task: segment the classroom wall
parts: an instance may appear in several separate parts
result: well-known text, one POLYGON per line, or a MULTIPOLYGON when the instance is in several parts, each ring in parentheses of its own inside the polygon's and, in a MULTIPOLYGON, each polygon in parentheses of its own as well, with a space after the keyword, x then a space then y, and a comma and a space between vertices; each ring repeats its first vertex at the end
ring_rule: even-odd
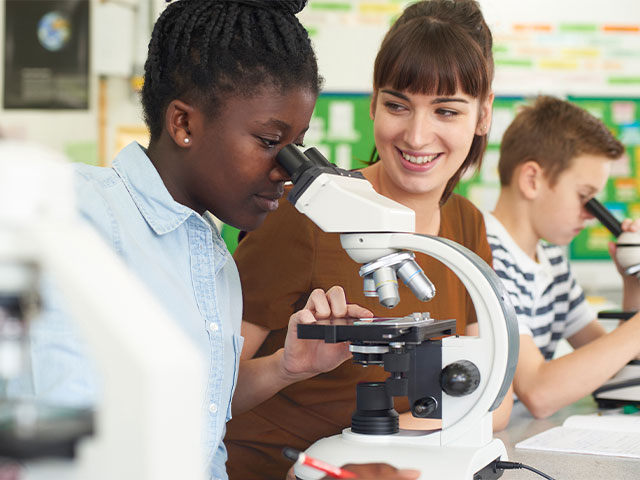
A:
MULTIPOLYGON (((45 144, 64 152, 74 160, 98 164, 98 146, 101 122, 105 123, 105 160, 112 158, 116 151, 116 133, 122 126, 139 128, 144 126, 137 95, 131 86, 131 77, 141 75, 151 26, 157 15, 156 0, 123 0, 113 1, 87 0, 90 4, 90 53, 89 108, 85 110, 8 110, 3 108, 3 88, 0 88, 0 134, 45 144), (100 110, 101 101, 105 108, 100 110)), ((5 10, 6 0, 0 0, 0 51, 4 52, 5 10)), ((0 87, 4 78, 4 61, 0 61, 0 87)), ((56 0, 49 0, 53 6, 56 0)))
MULTIPOLYGON (((497 69, 494 87, 497 95, 513 95, 534 94, 540 92, 562 94, 572 93, 640 95, 638 50, 640 46, 640 37, 636 30, 604 33, 597 30, 603 26, 629 26, 637 28, 640 17, 640 2, 633 0, 615 0, 608 2, 573 0, 538 0, 534 2, 506 0, 479 0, 488 23, 494 34, 497 69), (636 77, 633 83, 608 84, 607 79, 616 73, 636 77), (527 65, 527 60, 543 60, 547 63, 527 65)), ((298 17, 310 29, 319 60, 320 70, 326 79, 326 90, 333 92, 368 92, 370 88, 373 62, 377 48, 392 19, 410 2, 365 0, 339 1, 310 0, 309 5, 298 17)))

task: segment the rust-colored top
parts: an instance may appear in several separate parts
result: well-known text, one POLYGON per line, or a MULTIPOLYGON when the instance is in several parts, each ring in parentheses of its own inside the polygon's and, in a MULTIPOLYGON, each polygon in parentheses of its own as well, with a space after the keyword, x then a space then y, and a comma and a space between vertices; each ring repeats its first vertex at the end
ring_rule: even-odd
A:
MULTIPOLYGON (((394 309, 382 308, 377 299, 363 296, 363 281, 358 272, 360 265, 353 261, 341 247, 338 234, 324 233, 283 198, 278 210, 268 215, 264 225, 241 240, 234 255, 240 274, 244 299, 243 320, 268 328, 270 332, 255 356, 266 356, 283 347, 289 316, 305 305, 308 296, 314 288, 328 289, 335 285, 343 286, 349 303, 361 304, 378 316, 402 316, 415 312, 428 311, 434 319, 456 318, 458 334, 464 332, 466 324, 475 322, 475 311, 463 285, 453 273, 439 261, 416 252, 416 259, 436 288, 436 296, 427 303, 418 301, 408 288, 399 280, 400 301, 394 309)), ((228 425, 225 440, 229 453, 228 470, 231 480, 282 479, 292 464, 281 456, 284 445, 303 450, 320 438, 337 434, 350 425, 352 413, 355 409, 356 383, 383 380, 389 375, 379 366, 364 367, 349 361, 331 372, 291 385, 251 411, 234 417, 228 425)), ((442 208, 439 235, 457 242, 475 252, 491 266, 492 260, 482 215, 469 201, 453 194, 442 208)), ((395 407, 400 413, 408 410, 407 398, 395 398, 395 407)))

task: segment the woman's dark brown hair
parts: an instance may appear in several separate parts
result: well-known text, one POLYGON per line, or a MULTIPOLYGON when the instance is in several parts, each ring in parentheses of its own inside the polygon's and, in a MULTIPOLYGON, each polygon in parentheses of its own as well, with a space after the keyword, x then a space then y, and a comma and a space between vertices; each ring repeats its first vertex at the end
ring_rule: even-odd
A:
MULTIPOLYGON (((409 6, 394 24, 384 38, 374 64, 373 86, 374 94, 382 87, 418 94, 453 96, 458 90, 483 101, 490 95, 494 69, 492 53, 492 35, 485 22, 477 2, 472 0, 426 0, 409 6)), ((487 135, 475 135, 469 152, 464 162, 447 184, 440 201, 441 205, 445 203, 464 172, 472 166, 479 168, 487 143, 487 135)), ((379 159, 375 147, 371 157, 371 164, 379 159)))
POLYGON ((165 111, 170 102, 177 98, 197 102, 203 111, 213 117, 218 113, 220 101, 229 96, 250 96, 262 86, 278 87, 284 91, 292 87, 304 87, 317 94, 321 88, 322 80, 318 73, 316 58, 307 32, 295 16, 306 5, 306 0, 181 0, 169 4, 155 23, 145 66, 144 84, 141 94, 144 116, 154 142, 161 134, 165 111))

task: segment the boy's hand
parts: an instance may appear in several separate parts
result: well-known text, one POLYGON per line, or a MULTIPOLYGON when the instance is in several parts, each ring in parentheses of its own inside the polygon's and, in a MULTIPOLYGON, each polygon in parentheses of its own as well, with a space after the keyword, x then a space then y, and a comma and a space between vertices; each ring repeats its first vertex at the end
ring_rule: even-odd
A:
POLYGON ((374 316, 370 311, 357 305, 347 305, 344 290, 340 287, 333 287, 326 292, 318 288, 312 292, 304 308, 291 316, 285 341, 284 352, 282 359, 281 369, 285 377, 296 381, 311 377, 324 372, 332 370, 351 357, 348 343, 327 344, 322 340, 306 340, 297 338, 297 326, 302 323, 309 324, 321 319, 350 317, 361 318, 368 318, 374 316))
MULTIPOLYGON (((621 225, 623 232, 640 232, 640 219, 633 220, 629 219, 626 219, 622 221, 621 225)), ((617 260, 617 248, 615 242, 609 242, 609 251, 610 255, 614 262, 619 272, 623 277, 623 278, 627 277, 624 273, 624 269, 620 265, 617 260)), ((638 260, 640 263, 640 258, 638 260)))
MULTIPOLYGON (((617 259, 617 248, 615 242, 609 242, 609 252, 623 280, 623 310, 634 311, 640 310, 640 279, 635 275, 625 275, 624 270, 619 263, 617 259)), ((623 232, 640 232, 640 220, 635 220, 625 219, 621 224, 623 232)), ((640 262, 640 255, 637 261, 640 262)))

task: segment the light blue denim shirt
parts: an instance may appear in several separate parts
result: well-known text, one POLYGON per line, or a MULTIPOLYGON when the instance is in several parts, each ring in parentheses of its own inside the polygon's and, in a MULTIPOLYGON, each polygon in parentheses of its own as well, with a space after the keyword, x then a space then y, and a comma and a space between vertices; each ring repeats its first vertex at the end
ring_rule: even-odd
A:
MULTIPOLYGON (((242 302, 240 284, 237 268, 209 214, 202 215, 174 201, 144 150, 135 142, 122 150, 113 163, 112 169, 80 165, 76 167, 78 203, 81 215, 91 223, 149 288, 200 351, 207 366, 206 397, 202 402, 209 422, 203 426, 203 439, 211 478, 227 478, 225 470, 226 450, 222 442, 226 423, 231 417, 231 401, 237 378, 239 360, 243 339, 240 335, 242 302)), ((72 323, 53 294, 47 294, 44 316, 34 323, 32 330, 32 387, 37 398, 70 405, 93 404, 98 397, 99 383, 91 366, 90 353, 86 355, 72 323)), ((153 332, 149 332, 149 341, 153 341, 153 332)))

